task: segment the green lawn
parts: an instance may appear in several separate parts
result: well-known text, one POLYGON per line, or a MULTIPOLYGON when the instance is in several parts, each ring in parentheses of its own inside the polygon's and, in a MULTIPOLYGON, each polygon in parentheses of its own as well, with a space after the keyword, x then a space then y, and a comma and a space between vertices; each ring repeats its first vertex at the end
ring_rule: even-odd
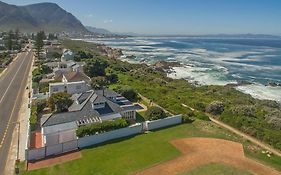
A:
POLYGON ((187 172, 181 173, 178 175, 210 175, 210 173, 211 172, 212 172, 211 174, 218 175, 252 175, 249 172, 238 169, 235 168, 227 165, 221 164, 217 164, 214 163, 206 165, 198 167, 197 167, 187 172))
MULTIPOLYGON (((238 141, 244 140, 242 138, 233 135, 227 131, 218 127, 210 122, 198 120, 191 124, 184 124, 156 131, 149 132, 148 134, 143 134, 113 141, 102 145, 82 150, 82 159, 76 160, 48 168, 26 172, 22 172, 23 175, 45 175, 49 174, 54 175, 60 174, 67 175, 74 175, 107 174, 122 175, 131 173, 151 166, 154 164, 174 158, 180 155, 180 152, 171 145, 169 141, 177 138, 192 137, 211 137, 228 139, 238 141)), ((277 162, 267 162, 276 167, 281 166, 281 159, 279 158, 277 162)), ((253 152, 251 156, 255 156, 255 153, 253 152)), ((245 145, 249 143, 245 142, 245 145)))

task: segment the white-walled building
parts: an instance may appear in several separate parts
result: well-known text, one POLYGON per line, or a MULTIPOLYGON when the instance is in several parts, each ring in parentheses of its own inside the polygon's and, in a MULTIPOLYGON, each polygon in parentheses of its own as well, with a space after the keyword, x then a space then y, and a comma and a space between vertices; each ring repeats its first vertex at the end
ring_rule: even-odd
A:
POLYGON ((103 90, 93 90, 87 91, 83 93, 77 94, 73 94, 71 98, 74 101, 72 105, 68 108, 68 112, 56 113, 44 115, 41 119, 41 132, 43 137, 44 145, 53 145, 64 142, 74 140, 76 137, 76 130, 79 126, 97 123, 100 123, 107 120, 112 120, 120 118, 131 119, 136 119, 136 110, 140 109, 139 106, 133 104, 128 100, 124 97, 117 93, 108 89, 103 90))
POLYGON ((82 93, 87 91, 91 88, 90 87, 85 81, 78 81, 76 82, 64 82, 50 83, 49 86, 49 93, 50 97, 53 93, 62 92, 67 92, 69 94, 82 93))

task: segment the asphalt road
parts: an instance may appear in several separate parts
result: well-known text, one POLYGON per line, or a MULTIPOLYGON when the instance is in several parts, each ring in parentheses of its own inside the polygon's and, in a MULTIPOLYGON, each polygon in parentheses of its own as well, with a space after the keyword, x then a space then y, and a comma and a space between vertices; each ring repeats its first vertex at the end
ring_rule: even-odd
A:
POLYGON ((24 52, 18 55, 18 58, 8 67, 7 71, 2 74, 0 78, 0 174, 4 174, 5 167, 12 139, 12 135, 14 131, 17 126, 18 114, 20 109, 22 98, 28 98, 23 96, 26 88, 29 71, 31 67, 33 53, 31 52, 24 52))

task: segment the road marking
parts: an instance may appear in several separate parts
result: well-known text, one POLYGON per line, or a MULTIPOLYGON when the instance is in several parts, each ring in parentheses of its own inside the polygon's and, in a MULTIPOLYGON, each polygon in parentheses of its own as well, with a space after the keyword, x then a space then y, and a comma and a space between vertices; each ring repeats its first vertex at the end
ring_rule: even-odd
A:
MULTIPOLYGON (((16 72, 14 76, 10 82, 9 85, 3 95, 0 101, 0 105, 1 104, 5 96, 8 91, 8 89, 9 89, 17 74, 22 66, 24 62, 23 60, 21 64, 20 65, 20 66, 16 72)), ((27 56, 23 57, 26 58, 26 57, 27 56)))
MULTIPOLYGON (((16 106, 16 102, 15 104, 15 106, 14 104, 10 117, 9 115, 9 120, 7 124, 6 129, 5 129, 3 137, 0 144, 0 148, 2 147, 7 133, 8 129, 10 125, 10 122, 16 106)), ((19 97, 22 86, 22 85, 24 81, 22 81, 20 85, 20 89, 17 95, 16 100, 17 103, 19 97)), ((27 70, 28 70, 30 69, 26 69, 24 73, 25 76, 27 72, 27 70)), ((26 59, 27 54, 25 57, 26 59)), ((28 64, 29 66, 29 61, 28 64)))

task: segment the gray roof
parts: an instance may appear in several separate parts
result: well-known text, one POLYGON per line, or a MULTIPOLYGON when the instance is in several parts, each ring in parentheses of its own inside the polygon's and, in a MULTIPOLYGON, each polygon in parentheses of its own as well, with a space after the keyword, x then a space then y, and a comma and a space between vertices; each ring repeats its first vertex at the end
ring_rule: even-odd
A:
POLYGON ((143 107, 137 104, 133 104, 135 105, 130 105, 122 106, 122 108, 124 111, 131 110, 138 110, 143 109, 143 107))
MULTIPOLYGON (((102 96, 102 90, 99 90, 95 91, 91 90, 81 94, 75 94, 71 97, 74 101, 74 103, 69 107, 68 112, 58 113, 54 113, 41 120, 41 125, 44 126, 50 126, 64 123, 76 121, 91 117, 101 117, 102 119, 102 116, 117 113, 119 113, 124 110, 119 104, 114 102, 110 99, 105 97, 106 96, 102 96), (105 102, 105 107, 103 108, 98 109, 94 109, 93 110, 92 105, 93 101, 94 103, 105 102)), ((116 95, 120 95, 116 93, 112 93, 115 91, 109 90, 105 90, 105 94, 116 95)), ((111 97, 113 96, 108 96, 111 97)))
POLYGON ((102 96, 104 94, 105 97, 117 97, 121 96, 121 95, 114 91, 109 89, 104 89, 104 91, 102 90, 96 90, 96 93, 102 96))

